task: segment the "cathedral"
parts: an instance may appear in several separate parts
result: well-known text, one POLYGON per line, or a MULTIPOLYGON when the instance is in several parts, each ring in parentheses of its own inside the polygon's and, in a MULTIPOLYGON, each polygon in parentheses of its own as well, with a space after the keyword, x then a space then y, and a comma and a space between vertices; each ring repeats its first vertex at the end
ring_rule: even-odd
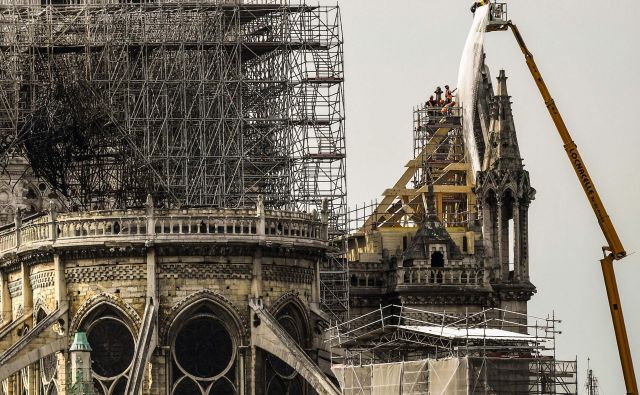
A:
MULTIPOLYGON (((29 3, 0 8, 0 395, 101 394, 205 395, 354 394, 332 367, 347 366, 350 347, 364 347, 393 328, 416 330, 409 320, 441 316, 451 320, 492 310, 516 329, 489 324, 507 339, 492 338, 491 358, 520 358, 525 362, 509 363, 512 376, 528 376, 534 368, 541 393, 547 393, 549 373, 531 349, 540 350, 538 339, 527 337, 527 304, 536 290, 529 277, 528 208, 536 195, 520 155, 505 72, 500 70, 495 88, 487 65, 482 67, 472 133, 482 166, 476 173, 470 163, 460 107, 419 105, 413 112, 414 154, 396 184, 385 190, 381 201, 350 214, 346 205, 343 44, 340 8, 261 0, 231 2, 29 3), (383 330, 366 337, 349 337, 356 323, 376 322, 381 316, 383 330), (396 306, 413 310, 411 316, 383 312, 396 306), (348 333, 336 345, 335 334, 348 333)), ((492 393, 490 376, 482 391, 492 393)))

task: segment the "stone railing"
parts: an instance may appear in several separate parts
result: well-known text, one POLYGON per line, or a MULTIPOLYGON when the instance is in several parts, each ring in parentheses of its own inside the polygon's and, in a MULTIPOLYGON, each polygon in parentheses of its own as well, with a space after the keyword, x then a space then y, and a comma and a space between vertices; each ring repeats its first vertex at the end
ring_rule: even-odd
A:
POLYGON ((450 268, 414 267, 412 268, 404 268, 397 270, 397 286, 430 285, 482 285, 484 277, 484 270, 477 268, 450 268))
POLYGON ((179 241, 214 242, 218 239, 274 240, 279 239, 287 243, 299 241, 315 241, 324 242, 328 239, 326 221, 321 220, 318 215, 296 212, 247 209, 155 209, 151 208, 137 210, 122 210, 56 214, 55 212, 23 222, 18 216, 14 225, 5 227, 0 233, 0 253, 19 252, 49 244, 53 246, 62 246, 66 244, 124 242, 141 242, 156 241, 160 242, 179 241))

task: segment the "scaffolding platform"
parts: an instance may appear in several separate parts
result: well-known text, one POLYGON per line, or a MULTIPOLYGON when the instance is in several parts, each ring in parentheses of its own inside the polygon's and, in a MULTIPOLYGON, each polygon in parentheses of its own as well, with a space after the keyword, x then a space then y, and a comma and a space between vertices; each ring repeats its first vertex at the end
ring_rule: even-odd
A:
POLYGON ((491 308, 473 312, 457 313, 438 312, 398 305, 388 305, 327 329, 327 342, 332 350, 334 370, 342 386, 343 395, 377 393, 396 394, 431 393, 451 393, 458 388, 460 394, 509 394, 516 393, 539 394, 577 394, 577 361, 559 361, 554 354, 558 320, 553 316, 541 318, 503 309, 491 308), (431 392, 405 391, 415 386, 418 375, 423 389, 428 388, 431 392), (407 366, 414 370, 407 378, 403 376, 407 366), (442 382, 443 376, 448 378, 442 382))

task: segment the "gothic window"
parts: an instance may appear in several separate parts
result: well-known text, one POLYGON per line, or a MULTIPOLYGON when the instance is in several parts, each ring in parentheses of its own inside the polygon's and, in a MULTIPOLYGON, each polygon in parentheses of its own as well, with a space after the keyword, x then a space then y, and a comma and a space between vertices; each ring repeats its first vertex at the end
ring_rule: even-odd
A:
MULTIPOLYGON (((290 366, 279 358, 271 354, 267 354, 267 363, 265 369, 266 378, 265 385, 266 394, 269 395, 281 394, 286 395, 301 395, 305 394, 305 383, 296 371, 290 366)), ((279 311, 276 315, 277 321, 281 326, 292 338, 296 343, 304 347, 305 340, 303 318, 300 312, 291 303, 279 311)))
POLYGON ((103 377, 112 378, 124 373, 133 358, 134 342, 133 336, 127 327, 120 321, 111 317, 106 317, 95 322, 89 329, 88 336, 89 343, 93 349, 93 359, 92 368, 95 373, 103 377))
MULTIPOLYGON (((54 354, 50 354, 42 358, 39 363, 40 394, 44 395, 47 394, 57 394, 56 382, 57 376, 57 360, 55 352, 54 354)), ((36 321, 34 322, 34 326, 46 318, 47 314, 44 309, 40 307, 36 314, 36 321)))
POLYGON ((10 192, 6 190, 2 190, 1 192, 0 190, 0 204, 8 204, 10 200, 10 192))
POLYGON ((135 347, 135 340, 127 322, 117 311, 108 306, 96 308, 91 316, 84 320, 80 328, 87 333, 88 342, 93 350, 91 354, 92 362, 92 369, 94 376, 95 394, 112 395, 124 394, 133 359, 135 347))
POLYGON ((202 305, 185 319, 180 320, 179 325, 174 332, 172 350, 172 374, 173 382, 171 394, 176 395, 210 394, 231 395, 236 395, 236 379, 237 357, 236 353, 237 347, 232 333, 220 315, 210 305, 202 305))

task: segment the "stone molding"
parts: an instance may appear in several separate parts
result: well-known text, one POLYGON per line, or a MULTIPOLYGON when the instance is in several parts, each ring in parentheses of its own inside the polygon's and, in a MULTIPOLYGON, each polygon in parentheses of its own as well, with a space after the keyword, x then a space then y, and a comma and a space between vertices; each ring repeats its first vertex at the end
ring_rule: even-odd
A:
POLYGON ((289 283, 308 284, 312 284, 314 279, 314 273, 313 269, 293 266, 275 265, 262 265, 263 275, 263 279, 266 281, 281 281, 289 283))
POLYGON ((299 312, 302 316, 302 322, 300 323, 304 332, 305 341, 307 341, 312 332, 311 331, 312 324, 308 307, 300 297, 299 291, 288 291, 279 297, 269 308, 270 313, 274 316, 277 316, 280 311, 289 305, 293 305, 299 312))
MULTIPOLYGON (((239 346, 244 345, 245 341, 248 337, 250 332, 247 323, 247 318, 246 314, 241 313, 231 301, 221 294, 215 291, 208 289, 203 289, 189 295, 176 303, 169 311, 166 316, 162 321, 159 332, 161 341, 168 342, 168 337, 170 330, 179 320, 180 315, 196 305, 205 302, 209 302, 218 307, 234 321, 232 324, 238 332, 239 336, 239 346)), ((222 319, 225 317, 218 317, 222 319)))
POLYGON ((33 290, 43 288, 53 287, 55 283, 54 274, 54 270, 48 270, 44 271, 30 275, 30 283, 33 290))
POLYGON ((199 279, 251 279, 252 273, 252 265, 247 263, 237 264, 203 263, 164 263, 158 265, 158 275, 160 279, 176 279, 180 278, 199 279))
POLYGON ((81 322, 96 308, 104 304, 114 308, 120 312, 123 316, 127 318, 132 327, 131 329, 136 337, 142 321, 141 318, 134 308, 120 298, 110 293, 103 292, 87 299, 80 307, 72 319, 70 325, 70 333, 75 333, 78 329, 81 322))
POLYGON ((142 264, 111 264, 107 265, 66 268, 65 273, 66 279, 68 283, 86 283, 104 281, 141 280, 146 278, 146 265, 142 264))
POLYGON ((22 295, 23 288, 23 284, 21 279, 19 279, 8 283, 8 287, 10 296, 12 299, 18 297, 22 295))

